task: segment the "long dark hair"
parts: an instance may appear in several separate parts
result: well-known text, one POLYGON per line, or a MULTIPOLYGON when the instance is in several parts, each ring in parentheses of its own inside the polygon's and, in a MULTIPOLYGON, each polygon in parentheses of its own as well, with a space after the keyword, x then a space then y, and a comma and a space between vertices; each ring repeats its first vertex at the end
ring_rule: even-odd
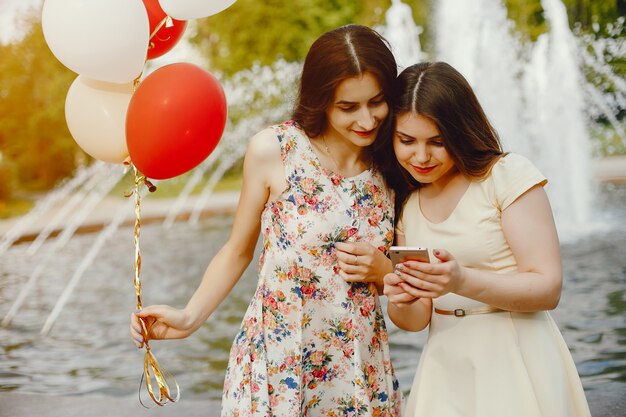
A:
MULTIPOLYGON (((305 59, 300 82, 298 98, 292 117, 302 128, 309 137, 316 137, 326 130, 328 124, 326 112, 332 102, 336 88, 345 79, 369 73, 375 76, 382 88, 385 99, 391 108, 392 89, 397 75, 397 65, 386 40, 374 30, 362 25, 350 24, 327 32, 318 38, 312 45, 305 59)), ((390 136, 393 128, 391 117, 387 117, 378 133, 378 138, 382 135, 390 136)))
MULTIPOLYGON (((489 172, 492 166, 503 154, 499 136, 487 118, 476 96, 468 82, 456 69, 444 62, 425 62, 408 67, 399 75, 394 86, 393 114, 395 119, 404 113, 415 113, 427 117, 436 124, 444 140, 444 145, 458 169, 463 175, 476 179, 484 178, 489 172)), ((396 214, 399 215, 406 200, 410 194, 421 186, 398 162, 393 151, 393 136, 385 136, 375 145, 374 157, 388 184, 396 193, 396 214)))

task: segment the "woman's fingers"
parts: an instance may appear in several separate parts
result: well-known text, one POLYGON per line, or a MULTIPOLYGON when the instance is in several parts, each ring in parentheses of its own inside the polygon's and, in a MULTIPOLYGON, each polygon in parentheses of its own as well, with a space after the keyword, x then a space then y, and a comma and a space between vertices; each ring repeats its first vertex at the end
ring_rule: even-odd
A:
POLYGON ((416 297, 408 293, 404 292, 401 293, 389 295, 385 294, 390 302, 396 304, 406 304, 416 300, 416 297))
POLYGON ((339 269, 338 273, 342 278, 348 282, 358 282, 367 281, 368 271, 367 267, 363 266, 353 265, 346 264, 342 262, 338 262, 339 269))
POLYGON ((365 242, 337 242, 335 245, 337 259, 348 265, 363 265, 367 267, 371 266, 375 260, 375 256, 378 249, 369 243, 365 242))
POLYGON ((405 262, 395 265, 395 268, 404 272, 411 275, 419 276, 419 274, 428 275, 439 275, 443 273, 442 265, 428 263, 417 261, 405 261, 405 262))
POLYGON ((150 306, 141 310, 131 313, 130 333, 134 343, 139 348, 143 347, 146 341, 155 338, 160 338, 159 336, 155 337, 153 326, 155 326, 162 317, 161 311, 163 308, 159 306, 150 306))
POLYGON ((432 266, 421 262, 412 262, 413 267, 407 267, 406 264, 397 264, 394 272, 402 282, 397 285, 403 284, 402 288, 416 297, 425 298, 435 298, 444 294, 446 285, 445 283, 449 281, 448 277, 444 275, 430 274, 424 271, 436 272, 436 268, 432 268, 432 266))
POLYGON ((404 292, 408 294, 414 298, 435 298, 439 296, 439 294, 434 292, 419 288, 405 282, 398 283, 398 287, 402 288, 404 292))
POLYGON ((396 273, 389 273, 384 276, 383 281, 385 285, 395 286, 396 285, 403 281, 401 277, 396 273))
POLYGON ((408 292, 400 284, 405 283, 402 279, 394 273, 389 273, 384 276, 384 287, 383 292, 390 302, 397 304, 409 303, 413 301, 417 298, 408 292))
POLYGON ((132 312, 131 315, 130 333, 134 343, 139 348, 143 347, 144 343, 144 334, 142 326, 136 312, 132 312))
POLYGON ((358 243, 356 242, 336 242, 335 244, 335 248, 337 252, 338 253, 342 252, 343 253, 353 254, 353 253, 358 255, 357 251, 359 247, 358 243))
POLYGON ((361 274, 359 274, 355 269, 353 272, 349 272, 342 268, 338 271, 338 273, 343 280, 347 282, 364 282, 365 280, 365 276, 361 274))
POLYGON ((376 258, 384 255, 378 249, 369 243, 365 242, 337 242, 335 245, 335 250, 339 275, 347 282, 376 282, 380 280, 380 273, 377 268, 380 266, 380 259, 376 258))
POLYGON ((439 286, 422 278, 428 278, 422 274, 420 277, 407 273, 403 271, 398 271, 397 273, 404 283, 421 290, 430 291, 436 291, 439 287, 439 286))
POLYGON ((450 261, 455 260, 454 256, 451 253, 444 249, 436 249, 432 251, 434 255, 440 262, 444 263, 450 261))
POLYGON ((348 252, 336 251, 336 256, 339 263, 346 267, 351 267, 366 266, 372 262, 368 255, 358 255, 354 253, 348 252))

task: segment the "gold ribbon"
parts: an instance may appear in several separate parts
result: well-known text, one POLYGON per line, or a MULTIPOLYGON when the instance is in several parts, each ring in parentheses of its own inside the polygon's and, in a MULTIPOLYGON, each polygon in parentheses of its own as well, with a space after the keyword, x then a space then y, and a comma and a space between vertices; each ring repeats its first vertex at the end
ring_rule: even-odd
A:
POLYGON ((161 20, 156 26, 152 33, 150 34, 149 41, 149 48, 147 49, 152 49, 156 46, 152 40, 155 36, 157 37, 156 38, 163 42, 168 40, 172 37, 171 36, 167 38, 163 39, 156 35, 159 31, 163 26, 168 27, 169 27, 173 26, 173 22, 171 16, 167 16, 161 20))
MULTIPOLYGON (((140 323, 142 327, 142 334, 144 338, 146 351, 144 358, 144 371, 139 386, 139 401, 143 407, 150 408, 143 403, 141 396, 141 391, 144 380, 150 397, 157 405, 162 406, 170 402, 175 402, 179 400, 180 396, 180 389, 178 384, 172 374, 161 368, 156 358, 151 351, 148 335, 148 329, 144 320, 140 318, 140 323), (172 395, 168 384, 168 380, 174 383, 176 390, 176 396, 172 395), (154 394, 153 383, 153 379, 158 387, 158 396, 154 394)), ((137 300, 137 310, 142 309, 142 300, 140 275, 141 271, 141 255, 139 243, 141 221, 140 218, 141 196, 139 190, 142 183, 145 184, 150 192, 154 192, 156 188, 146 177, 140 174, 134 164, 131 164, 134 172, 134 185, 133 189, 124 195, 128 197, 134 194, 135 198, 135 214, 134 237, 135 256, 134 263, 134 287, 137 300)))

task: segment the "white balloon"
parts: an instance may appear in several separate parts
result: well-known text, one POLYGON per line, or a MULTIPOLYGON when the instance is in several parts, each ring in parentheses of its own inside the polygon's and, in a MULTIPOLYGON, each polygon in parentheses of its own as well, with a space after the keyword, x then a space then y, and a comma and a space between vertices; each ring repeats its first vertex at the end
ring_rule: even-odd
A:
POLYGON ((146 59, 149 42, 149 21, 147 11, 142 0, 45 0, 42 12, 42 28, 46 42, 57 59, 72 71, 93 79, 115 83, 126 83, 134 80, 141 74, 146 59))
POLYGON ((216 14, 231 6, 236 0, 159 0, 159 3, 164 12, 171 17, 178 20, 189 20, 202 18, 216 14))
POLYGON ((65 114, 68 127, 75 141, 89 155, 99 160, 114 163, 121 163, 128 157, 128 151, 126 143, 125 122, 128 106, 134 90, 133 83, 121 84, 110 83, 87 78, 80 74, 69 88, 65 104, 65 114))

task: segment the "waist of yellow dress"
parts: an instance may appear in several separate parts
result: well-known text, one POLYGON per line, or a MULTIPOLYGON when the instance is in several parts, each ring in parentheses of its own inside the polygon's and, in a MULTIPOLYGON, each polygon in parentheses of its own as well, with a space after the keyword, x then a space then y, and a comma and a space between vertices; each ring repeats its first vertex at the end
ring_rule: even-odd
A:
POLYGON ((434 308, 435 313, 443 315, 451 315, 457 317, 463 317, 467 315, 483 314, 499 312, 507 311, 496 307, 490 306, 480 306, 482 307, 460 308, 449 310, 437 308, 434 308))

